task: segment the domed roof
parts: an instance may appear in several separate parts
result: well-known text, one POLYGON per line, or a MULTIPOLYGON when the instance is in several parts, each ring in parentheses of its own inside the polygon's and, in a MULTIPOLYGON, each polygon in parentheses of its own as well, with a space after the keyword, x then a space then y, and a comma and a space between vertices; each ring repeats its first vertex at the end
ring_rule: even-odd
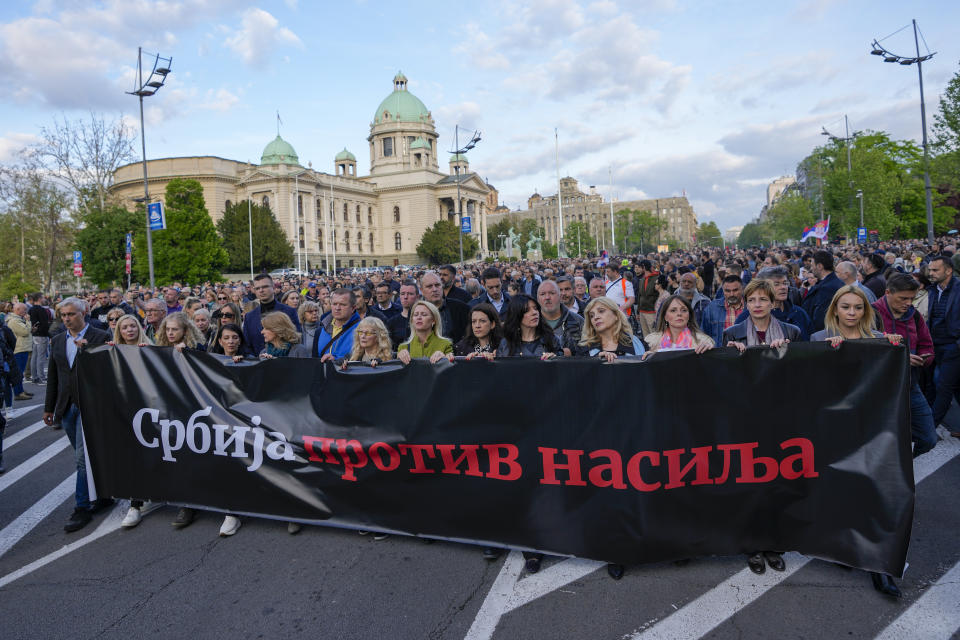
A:
POLYGON ((405 122, 420 122, 429 121, 430 112, 420 100, 406 89, 407 79, 401 72, 394 77, 394 91, 382 101, 375 112, 374 123, 379 124, 387 120, 405 122))
POLYGON ((469 164, 466 154, 452 154, 450 158, 450 163, 461 162, 469 164))
POLYGON ((261 157, 261 165, 286 164, 299 164, 298 157, 293 147, 278 135, 277 137, 266 146, 261 157))
POLYGON ((356 161, 356 157, 344 147, 343 151, 336 154, 335 159, 337 161, 356 161))
POLYGON ((410 149, 419 149, 421 148, 429 150, 431 149, 430 145, 422 136, 418 136, 416 140, 410 145, 410 149))

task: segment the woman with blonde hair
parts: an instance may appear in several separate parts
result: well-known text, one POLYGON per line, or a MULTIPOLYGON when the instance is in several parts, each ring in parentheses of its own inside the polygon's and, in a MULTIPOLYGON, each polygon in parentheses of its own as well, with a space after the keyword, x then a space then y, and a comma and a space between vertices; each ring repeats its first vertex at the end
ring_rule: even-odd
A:
POLYGON ((118 345, 145 346, 153 344, 149 338, 145 333, 137 317, 131 314, 122 315, 116 322, 113 331, 113 341, 109 344, 118 345))
POLYGON ((628 318, 612 299, 602 296, 591 300, 587 305, 584 312, 585 318, 581 339, 574 354, 578 356, 598 356, 612 363, 618 356, 641 356, 645 351, 642 341, 634 335, 628 318))
POLYGON ((715 347, 714 339, 699 329, 693 310, 689 302, 681 295, 671 295, 665 299, 661 305, 654 331, 643 338, 648 350, 644 358, 657 351, 693 350, 699 354, 715 347))
POLYGON ((830 341, 832 345, 836 347, 845 339, 880 338, 884 335, 874 329, 874 310, 864 292, 857 285, 846 285, 837 290, 827 309, 824 319, 825 329, 814 333, 811 337, 811 341, 830 341))
POLYGON ((359 322, 354 333, 354 340, 352 350, 349 357, 349 361, 356 362, 368 362, 374 367, 381 362, 395 358, 391 346, 388 330, 381 320, 372 316, 368 316, 359 322))
POLYGON ((436 363, 445 358, 453 360, 453 345, 449 339, 442 337, 443 329, 441 315, 436 306, 426 300, 419 300, 410 307, 409 314, 411 331, 407 340, 398 346, 398 359, 407 364, 414 358, 429 358, 431 363, 436 363))
POLYGON ((309 348, 313 345, 317 328, 319 325, 320 311, 320 307, 317 302, 309 300, 304 300, 297 309, 297 312, 301 327, 301 343, 309 348))
POLYGON ((202 335, 186 313, 181 311, 168 314, 161 322, 156 333, 156 346, 166 347, 168 346, 175 347, 179 352, 186 348, 202 351, 205 351, 206 347, 202 335))
POLYGON ((290 319, 284 312, 271 312, 261 317, 262 330, 265 346, 263 350, 259 355, 261 359, 270 359, 284 357, 293 357, 298 358, 311 357, 309 348, 300 343, 300 335, 290 319))

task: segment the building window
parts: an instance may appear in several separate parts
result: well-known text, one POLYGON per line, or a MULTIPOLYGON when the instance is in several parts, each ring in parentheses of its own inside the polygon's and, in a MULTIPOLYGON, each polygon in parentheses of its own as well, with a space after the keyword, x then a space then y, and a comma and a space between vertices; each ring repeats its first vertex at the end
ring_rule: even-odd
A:
POLYGON ((349 252, 350 251, 350 247, 349 234, 346 234, 344 240, 345 252, 349 252))
POLYGON ((355 215, 357 224, 360 224, 361 220, 361 214, 360 207, 359 203, 356 207, 355 215))
POLYGON ((400 251, 402 248, 402 243, 401 236, 400 232, 396 232, 394 236, 395 244, 395 250, 400 251))
POLYGON ((358 252, 362 252, 362 233, 358 231, 356 236, 358 252))
POLYGON ((318 197, 315 204, 316 206, 316 212, 318 213, 322 212, 322 208, 321 201, 318 197))
POLYGON ((268 208, 269 208, 269 197, 265 195, 262 199, 261 203, 263 207, 268 208))
POLYGON ((371 253, 374 252, 374 237, 373 232, 369 233, 369 249, 371 253))
POLYGON ((394 218, 394 223, 399 223, 400 221, 400 210, 399 206, 395 206, 393 210, 394 218))
POLYGON ((383 156, 388 157, 393 156, 393 138, 388 137, 383 139, 383 156))
POLYGON ((318 231, 318 247, 320 251, 324 251, 324 247, 323 236, 322 231, 318 231))
POLYGON ((305 248, 305 236, 304 229, 301 225, 299 228, 299 244, 300 248, 305 248))
POLYGON ((347 203, 343 203, 343 219, 344 223, 348 223, 348 207, 347 203))
POLYGON ((372 207, 368 207, 368 225, 373 225, 372 207))
POLYGON ((227 199, 225 202, 225 210, 227 210, 231 208, 232 204, 231 200, 227 199))
POLYGON ((298 215, 302 217, 303 215, 303 200, 302 195, 298 194, 297 198, 298 206, 298 215))

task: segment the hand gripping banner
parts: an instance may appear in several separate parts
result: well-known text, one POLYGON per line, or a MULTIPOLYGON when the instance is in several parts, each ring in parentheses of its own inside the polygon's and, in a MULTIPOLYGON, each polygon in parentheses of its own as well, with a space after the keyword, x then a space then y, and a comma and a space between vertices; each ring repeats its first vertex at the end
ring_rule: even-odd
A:
POLYGON ((861 340, 833 349, 826 343, 792 344, 782 352, 765 348, 658 354, 644 362, 623 360, 604 365, 594 359, 508 360, 359 367, 345 372, 316 359, 275 359, 248 366, 226 365, 214 355, 152 347, 102 347, 80 354, 81 404, 86 441, 98 492, 120 498, 135 498, 316 524, 413 534, 630 564, 765 550, 794 551, 868 570, 901 576, 910 536, 914 494, 910 441, 907 351, 881 341, 861 340))

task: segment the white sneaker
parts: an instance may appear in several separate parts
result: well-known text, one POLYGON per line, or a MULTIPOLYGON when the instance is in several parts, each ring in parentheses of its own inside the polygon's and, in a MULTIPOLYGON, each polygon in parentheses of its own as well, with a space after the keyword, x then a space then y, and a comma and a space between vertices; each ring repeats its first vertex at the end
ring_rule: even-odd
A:
POLYGON ((288 533, 292 535, 297 534, 301 529, 301 524, 294 522, 288 522, 287 529, 288 533))
POLYGON ((130 507, 127 512, 120 525, 125 528, 131 528, 137 526, 141 520, 141 513, 139 508, 134 507, 130 507))
POLYGON ((235 516, 227 515, 224 520, 222 525, 219 531, 219 535, 222 537, 232 536, 238 531, 241 525, 239 518, 235 516))

